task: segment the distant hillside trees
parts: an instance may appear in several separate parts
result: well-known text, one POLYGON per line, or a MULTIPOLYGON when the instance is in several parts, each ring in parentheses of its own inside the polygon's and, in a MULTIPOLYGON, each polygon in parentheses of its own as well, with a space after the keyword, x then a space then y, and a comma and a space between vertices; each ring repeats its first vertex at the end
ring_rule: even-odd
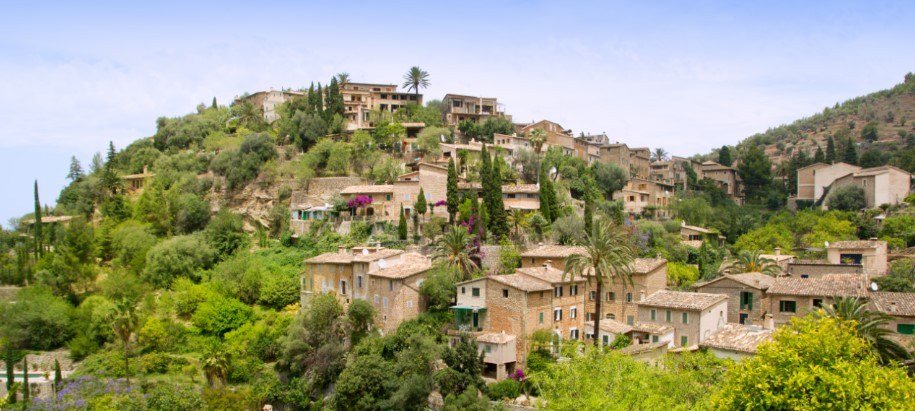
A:
POLYGON ((260 133, 247 136, 238 149, 225 150, 214 158, 211 167, 217 174, 225 176, 228 189, 232 190, 237 189, 255 178, 261 167, 264 163, 275 158, 277 154, 272 138, 268 134, 260 133))
POLYGON ((730 149, 727 145, 721 147, 718 154, 718 163, 727 166, 731 166, 733 162, 730 149))
POLYGON ((738 172, 745 186, 745 195, 748 200, 758 203, 765 198, 772 183, 772 167, 770 161, 763 151, 757 146, 749 146, 741 157, 741 161, 738 167, 738 172))
POLYGON ((467 138, 471 138, 488 143, 492 143, 494 134, 512 134, 514 131, 514 126, 511 121, 503 117, 489 117, 484 122, 479 123, 469 120, 462 121, 458 124, 458 128, 462 134, 467 138))
MULTIPOLYGON (((209 134, 223 130, 230 115, 229 110, 223 109, 210 110, 199 113, 193 113, 181 117, 171 118, 161 117, 156 120, 157 130, 153 138, 154 147, 162 152, 171 149, 185 149, 199 146, 209 134)), ((252 130, 258 129, 263 121, 263 114, 249 103, 240 107, 233 106, 232 115, 237 116, 243 115, 256 117, 247 119, 245 124, 252 130)))

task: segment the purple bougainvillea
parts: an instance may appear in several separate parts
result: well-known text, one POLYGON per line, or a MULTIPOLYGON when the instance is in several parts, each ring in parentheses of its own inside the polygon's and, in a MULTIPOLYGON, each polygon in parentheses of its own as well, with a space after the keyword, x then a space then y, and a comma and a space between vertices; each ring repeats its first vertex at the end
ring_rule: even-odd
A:
POLYGON ((347 201, 347 207, 350 209, 355 209, 363 207, 372 204, 373 200, 371 196, 360 195, 354 197, 347 201))

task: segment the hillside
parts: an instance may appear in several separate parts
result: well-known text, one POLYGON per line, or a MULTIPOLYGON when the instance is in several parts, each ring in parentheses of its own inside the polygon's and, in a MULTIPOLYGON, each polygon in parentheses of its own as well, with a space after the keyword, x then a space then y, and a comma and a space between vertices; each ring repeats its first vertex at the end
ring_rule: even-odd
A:
MULTIPOLYGON (((898 161, 899 153, 895 151, 900 148, 912 148, 912 141, 915 134, 915 75, 911 72, 905 76, 904 82, 889 89, 850 99, 831 107, 824 108, 822 112, 798 120, 793 123, 772 128, 747 138, 738 144, 738 148, 743 148, 751 144, 762 145, 774 165, 799 152, 804 152, 813 158, 818 146, 826 150, 828 137, 833 136, 838 149, 850 137, 857 143, 859 155, 871 149, 877 150, 885 155, 884 160, 893 164, 894 156, 898 161), (869 133, 864 130, 876 129, 876 133, 869 133)), ((912 171, 912 164, 895 164, 912 171)))

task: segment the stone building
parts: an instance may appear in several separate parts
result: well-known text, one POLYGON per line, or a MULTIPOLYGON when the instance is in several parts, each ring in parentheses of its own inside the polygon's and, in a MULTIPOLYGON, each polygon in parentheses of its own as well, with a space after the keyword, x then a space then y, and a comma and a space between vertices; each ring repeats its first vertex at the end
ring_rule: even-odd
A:
POLYGON ((542 120, 531 124, 520 127, 518 131, 521 134, 529 136, 531 131, 536 128, 543 130, 546 134, 546 142, 543 147, 560 147, 563 153, 570 156, 576 155, 575 148, 575 139, 570 129, 566 129, 559 124, 548 120, 542 120))
POLYGON ((701 168, 703 177, 708 178, 716 182, 719 187, 738 204, 743 204, 744 197, 742 180, 738 174, 736 169, 732 167, 722 165, 712 161, 707 161, 702 163, 701 168))
POLYGON ((674 186, 670 184, 648 180, 648 179, 637 177, 632 177, 621 190, 613 193, 613 199, 623 201, 624 211, 634 216, 641 215, 648 210, 652 210, 653 217, 660 218, 667 218, 669 215, 668 207, 671 200, 674 196, 674 186))
POLYGON ((422 105, 422 94, 398 91, 396 84, 380 84, 347 82, 342 84, 340 88, 344 105, 344 116, 347 121, 347 129, 352 130, 375 127, 369 112, 375 111, 388 112, 392 113, 407 105, 422 105))
MULTIPOLYGON (((912 175, 904 170, 888 165, 879 167, 858 170, 836 179, 830 187, 830 191, 843 186, 855 186, 861 188, 865 195, 865 204, 867 208, 874 208, 884 204, 894 205, 904 203, 904 199, 910 194, 912 175)), ((828 197, 823 206, 828 207, 828 197)))
POLYGON ((891 292, 870 292, 870 308, 888 315, 893 319, 887 324, 889 329, 900 334, 909 335, 915 334, 915 293, 891 292))
POLYGON ((529 249, 521 253, 521 268, 532 267, 537 267, 548 263, 557 269, 564 270, 565 266, 566 258, 574 254, 582 254, 586 251, 584 247, 578 246, 569 246, 546 244, 541 243, 537 246, 529 249))
POLYGON ((769 307, 767 291, 776 278, 760 273, 743 273, 741 274, 726 274, 707 282, 696 285, 696 291, 703 293, 724 295, 728 296, 727 308, 729 321, 741 324, 761 324, 769 307))
POLYGON ((654 323, 669 326, 674 329, 675 338, 671 345, 686 347, 698 345, 708 338, 719 329, 727 325, 727 295, 684 292, 662 290, 654 293, 638 303, 638 318, 641 323, 654 323))
MULTIPOLYGON (((553 317, 552 328, 554 333, 564 339, 579 340, 584 333, 584 305, 587 286, 583 277, 575 277, 571 275, 564 276, 563 271, 552 267, 548 262, 539 267, 518 268, 516 273, 548 283, 552 288, 551 311, 545 314, 553 317)), ((543 316, 544 312, 537 315, 543 316)))
MULTIPOLYGON (((630 268, 632 284, 625 284, 620 280, 604 285, 603 290, 602 312, 605 318, 613 319, 623 322, 628 325, 635 325, 638 321, 638 303, 643 298, 667 287, 667 260, 658 258, 639 258, 634 260, 630 268)), ((588 290, 585 321, 591 321, 596 313, 595 299, 598 298, 593 281, 588 290)))
POLYGON ((839 241, 831 243, 827 246, 827 261, 831 264, 860 264, 866 276, 870 277, 886 275, 888 269, 887 258, 887 242, 878 240, 858 240, 854 241, 839 241))
POLYGON ((860 264, 834 264, 824 260, 795 260, 788 263, 786 273, 789 276, 797 278, 819 278, 828 274, 858 274, 863 276, 863 266, 860 264))
POLYGON ((506 116, 504 106, 499 103, 496 98, 480 97, 452 94, 447 94, 443 97, 442 102, 445 111, 444 118, 445 125, 454 127, 458 126, 460 122, 467 120, 477 123, 483 123, 487 118, 494 117, 511 117, 506 116))
POLYGON ((789 322, 792 317, 805 315, 826 304, 833 304, 833 297, 847 297, 866 298, 868 284, 860 275, 850 274, 826 274, 818 278, 778 277, 768 288, 769 305, 768 312, 773 315, 775 326, 780 326, 789 322))
POLYGON ((267 91, 261 91, 241 97, 235 99, 239 101, 245 100, 249 102, 257 108, 263 113, 264 118, 269 124, 279 119, 279 114, 275 109, 280 105, 298 97, 306 96, 307 93, 298 91, 286 90, 271 90, 267 91))
POLYGON ((746 325, 729 323, 724 326, 698 345, 702 348, 705 348, 716 357, 723 359, 731 359, 737 361, 755 356, 759 345, 772 339, 774 330, 765 328, 758 325, 746 325))

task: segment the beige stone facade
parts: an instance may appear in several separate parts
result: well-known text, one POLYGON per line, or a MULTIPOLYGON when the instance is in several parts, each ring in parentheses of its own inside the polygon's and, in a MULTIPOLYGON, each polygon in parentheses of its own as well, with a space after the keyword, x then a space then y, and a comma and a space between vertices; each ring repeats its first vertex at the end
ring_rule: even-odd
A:
POLYGON ((887 292, 872 292, 870 295, 870 308, 888 315, 892 318, 887 324, 887 328, 897 333, 905 335, 911 335, 915 334, 915 293, 887 292))
POLYGON ((651 174, 649 179, 662 183, 674 186, 678 188, 687 189, 688 179, 687 168, 691 168, 696 174, 697 181, 702 179, 702 174, 701 163, 687 158, 674 156, 669 160, 651 162, 650 166, 651 174))
POLYGON ((824 163, 816 163, 797 169, 797 192, 796 196, 797 200, 814 201, 818 198, 817 194, 815 175, 816 171, 830 166, 824 163))
POLYGON ((246 100, 259 109, 263 114, 264 118, 269 124, 279 119, 279 114, 276 110, 278 106, 291 100, 297 97, 307 96, 307 93, 303 92, 288 90, 271 90, 267 91, 262 91, 238 98, 237 100, 246 100))
MULTIPOLYGON (((605 284, 602 291, 602 311, 604 318, 614 319, 629 325, 634 325, 638 320, 638 303, 643 298, 667 287, 667 261, 663 259, 649 259, 639 258, 634 261, 630 269, 632 284, 623 284, 622 280, 618 280, 611 284, 605 284)), ((596 313, 595 299, 598 298, 596 287, 593 283, 588 290, 586 305, 586 321, 592 320, 596 313)))
POLYGON ((797 278, 819 278, 825 275, 832 274, 856 274, 863 275, 863 266, 860 264, 833 264, 828 261, 822 260, 796 260, 787 264, 787 275, 797 278))
POLYGON ((675 336, 673 346, 693 346, 701 343, 719 329, 727 325, 727 303, 728 297, 725 295, 668 291, 664 290, 654 293, 638 304, 638 320, 643 323, 653 323, 673 327, 675 336))
POLYGON ((861 264, 865 275, 869 277, 886 275, 888 270, 887 257, 887 242, 876 240, 862 240, 858 241, 840 241, 832 243, 827 247, 827 259, 830 264, 861 264))
POLYGON ((444 120, 446 126, 457 127, 461 121, 468 120, 479 123, 490 117, 506 117, 504 108, 498 102, 496 98, 482 97, 452 94, 446 94, 442 100, 445 110, 444 120))
POLYGON ((631 178, 626 184, 623 189, 613 194, 613 199, 623 201, 624 210, 631 215, 641 215, 648 210, 653 209, 653 216, 656 218, 665 218, 669 217, 669 211, 668 207, 674 195, 674 186, 641 178, 631 178))
POLYGON ((344 115, 347 121, 347 128, 351 130, 374 127, 370 113, 372 111, 395 112, 402 107, 409 105, 422 105, 422 94, 398 91, 397 86, 393 84, 378 84, 349 82, 343 84, 340 89, 344 104, 344 115))
MULTIPOLYGON (((833 190, 843 186, 855 186, 861 188, 865 195, 865 203, 867 208, 873 208, 885 204, 895 205, 903 203, 905 198, 910 194, 912 175, 904 170, 891 166, 883 166, 874 168, 862 169, 835 179, 829 190, 833 190)), ((824 201, 824 206, 828 208, 828 201, 824 201)))
POLYGON ((866 298, 868 284, 860 275, 838 274, 828 274, 818 278, 777 277, 767 291, 770 304, 768 311, 772 316, 776 326, 780 326, 789 322, 792 317, 803 316, 824 305, 833 303, 833 297, 853 297, 866 298))
POLYGON ((741 324, 762 324, 766 313, 770 305, 766 291, 776 278, 760 273, 744 273, 742 274, 727 274, 705 283, 697 284, 696 289, 700 293, 727 295, 728 299, 727 308, 728 313, 727 317, 729 322, 741 324))
POLYGON ((736 169, 710 161, 705 161, 701 166, 703 178, 708 178, 716 182, 719 187, 738 204, 743 204, 744 193, 743 192, 742 181, 738 174, 736 169))

